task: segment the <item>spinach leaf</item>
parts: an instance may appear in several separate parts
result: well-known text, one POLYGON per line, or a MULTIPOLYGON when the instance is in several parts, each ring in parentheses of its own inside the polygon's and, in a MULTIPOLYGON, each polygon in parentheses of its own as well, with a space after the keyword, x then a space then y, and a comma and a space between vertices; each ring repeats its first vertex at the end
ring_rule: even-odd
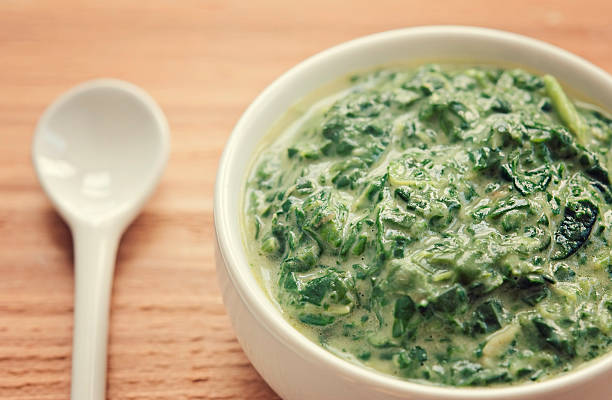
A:
POLYGON ((398 366, 402 369, 413 368, 417 368, 425 362, 428 358, 426 350, 419 346, 416 346, 408 351, 403 349, 399 353, 397 359, 398 366))
POLYGON ((472 332, 477 333, 490 333, 501 329, 504 311, 501 303, 497 300, 492 299, 486 301, 477 307, 473 315, 472 328, 472 332))
POLYGON ((318 314, 300 314, 298 319, 302 322, 310 325, 321 326, 329 325, 335 321, 335 317, 326 315, 318 314))
POLYGON ((574 280, 576 274, 568 265, 564 264, 560 264, 554 268, 554 275, 557 280, 560 281, 565 282, 569 282, 574 280))
POLYGON ((408 322, 416 311, 416 307, 415 304, 410 296, 402 296, 396 300, 394 311, 394 322, 392 330, 393 337, 398 337, 404 334, 406 330, 406 326, 408 322))
POLYGON ((527 200, 511 196, 498 201, 489 215, 492 218, 496 218, 510 211, 529 207, 529 203, 527 200))
POLYGON ((557 260, 567 258, 576 252, 587 240, 599 213, 598 207, 589 200, 584 199, 566 205, 563 219, 554 235, 555 247, 555 251, 552 257, 557 260))
POLYGON ((523 195, 526 196, 536 191, 545 191, 547 186, 551 181, 551 172, 549 166, 546 164, 534 169, 526 171, 520 171, 518 158, 514 158, 511 162, 502 165, 501 169, 503 177, 511 181, 516 189, 523 195))
POLYGON ((367 164, 359 158, 352 158, 347 160, 337 162, 330 168, 331 180, 337 188, 347 188, 354 189, 358 180, 363 176, 367 164))
POLYGON ((458 314, 465 312, 468 306, 468 298, 465 290, 460 284, 456 284, 438 295, 432 302, 434 309, 439 312, 458 314))
POLYGON ((563 333, 559 327, 551 321, 540 317, 534 317, 531 321, 536 328, 541 337, 553 348, 562 355, 572 357, 576 355, 575 343, 563 333))
POLYGON ((329 250, 335 253, 342 244, 344 226, 345 226, 348 213, 347 207, 332 194, 330 190, 321 190, 308 197, 303 204, 303 221, 298 221, 304 231, 308 232, 318 243, 323 248, 329 250))
POLYGON ((453 98, 431 97, 421 110, 418 117, 423 120, 437 119, 442 130, 453 140, 457 140, 461 139, 461 131, 469 129, 472 123, 478 119, 478 112, 460 101, 453 98))
POLYGON ((543 88, 545 85, 542 79, 535 75, 529 73, 521 69, 516 69, 509 72, 512 77, 514 85, 519 88, 531 92, 543 88))
POLYGON ((468 152, 468 156, 473 165, 474 170, 479 171, 491 170, 496 169, 499 165, 500 158, 498 152, 495 151, 488 147, 482 147, 468 152))
MULTIPOLYGON (((289 255, 281 262, 281 269, 287 271, 306 271, 315 266, 321 253, 321 249, 317 243, 311 239, 305 239, 302 241, 300 246, 294 250, 291 250, 289 255)), ((307 236, 303 237, 307 238, 307 236)))
POLYGON ((308 282, 303 289, 298 292, 302 295, 301 300, 311 303, 318 306, 321 306, 323 301, 326 296, 335 303, 346 302, 347 287, 335 271, 331 271, 324 275, 313 279, 308 282))

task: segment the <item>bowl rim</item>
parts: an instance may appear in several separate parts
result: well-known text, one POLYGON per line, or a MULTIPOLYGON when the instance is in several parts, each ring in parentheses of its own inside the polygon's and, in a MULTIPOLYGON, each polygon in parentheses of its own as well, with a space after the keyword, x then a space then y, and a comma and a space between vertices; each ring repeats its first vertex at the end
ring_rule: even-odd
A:
MULTIPOLYGON (((231 199, 231 187, 240 183, 240 194, 247 169, 241 173, 242 179, 237 182, 230 179, 234 160, 245 157, 245 152, 240 150, 242 137, 249 134, 246 128, 251 120, 256 119, 260 109, 266 109, 270 100, 295 77, 322 63, 328 58, 344 52, 354 51, 362 46, 401 37, 447 35, 461 35, 467 40, 484 36, 511 45, 529 47, 555 57, 576 69, 593 76, 612 89, 612 77, 605 71, 575 54, 543 41, 518 34, 500 30, 480 27, 452 25, 428 25, 392 30, 368 35, 339 44, 309 57, 281 75, 263 90, 248 107, 236 124, 226 144, 219 163, 215 185, 213 210, 215 234, 220 254, 225 262, 228 277, 251 314, 278 340, 299 355, 315 363, 324 363, 338 375, 392 392, 397 395, 417 395, 444 398, 451 400, 466 399, 514 399, 561 392, 604 374, 612 372, 612 351, 572 371, 561 374, 541 382, 495 387, 454 387, 414 382, 380 372, 348 361, 324 349, 304 336, 283 317, 256 281, 250 270, 240 232, 233 231, 228 220, 238 217, 228 213, 228 207, 224 207, 231 199)), ((253 149, 247 151, 249 160, 253 155, 253 149)), ((275 117, 280 118, 286 110, 275 117)))

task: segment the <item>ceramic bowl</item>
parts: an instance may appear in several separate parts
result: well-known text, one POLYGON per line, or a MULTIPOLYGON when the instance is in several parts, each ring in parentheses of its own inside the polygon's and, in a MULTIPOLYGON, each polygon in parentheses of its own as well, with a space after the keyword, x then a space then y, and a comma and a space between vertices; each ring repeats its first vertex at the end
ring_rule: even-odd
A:
POLYGON ((354 71, 392 62, 427 60, 441 61, 466 60, 504 65, 518 65, 533 70, 552 74, 575 91, 607 109, 612 109, 612 77, 599 68, 579 57, 554 46, 516 34, 474 27, 430 26, 390 31, 365 37, 339 45, 316 55, 299 64, 276 80, 259 95, 242 116, 231 134, 220 162, 215 189, 214 212, 217 243, 217 273, 225 305, 239 341, 252 364, 271 387, 285 400, 435 399, 542 400, 599 400, 612 398, 612 354, 607 355, 574 371, 542 382, 494 388, 460 388, 432 386, 403 380, 348 362, 328 352, 302 335, 287 322, 256 281, 249 266, 242 239, 239 217, 245 179, 253 151, 274 122, 293 104, 316 88, 354 71))

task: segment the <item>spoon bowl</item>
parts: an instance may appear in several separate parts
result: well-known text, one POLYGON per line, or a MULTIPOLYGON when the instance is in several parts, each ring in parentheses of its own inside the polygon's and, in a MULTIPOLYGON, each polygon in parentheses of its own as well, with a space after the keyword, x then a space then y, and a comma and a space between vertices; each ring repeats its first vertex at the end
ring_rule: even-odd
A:
POLYGON ((167 162, 169 143, 169 129, 163 112, 146 92, 131 84, 122 81, 105 79, 87 82, 70 90, 56 100, 42 115, 35 132, 32 153, 34 166, 41 185, 58 211, 70 226, 74 243, 75 285, 71 396, 72 400, 104 400, 106 386, 106 360, 109 304, 116 254, 121 234, 137 214, 155 187, 167 162))
POLYGON ((168 126, 162 111, 146 93, 134 85, 116 80, 104 79, 87 82, 68 91, 47 109, 41 118, 35 133, 33 148, 33 161, 42 186, 60 213, 72 225, 77 220, 86 220, 92 223, 120 219, 127 225, 153 190, 166 162, 168 153, 168 126))

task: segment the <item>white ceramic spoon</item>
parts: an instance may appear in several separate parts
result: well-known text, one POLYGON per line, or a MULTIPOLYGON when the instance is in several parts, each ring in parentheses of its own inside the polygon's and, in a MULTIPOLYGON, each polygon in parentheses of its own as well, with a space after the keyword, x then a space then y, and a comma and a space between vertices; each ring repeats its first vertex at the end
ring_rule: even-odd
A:
POLYGON ((42 115, 35 132, 33 146, 33 163, 42 186, 54 205, 70 227, 74 243, 75 285, 71 396, 72 400, 101 400, 105 398, 106 378, 106 359, 109 303, 115 260, 120 237, 154 189, 166 164, 169 147, 169 129, 164 114, 149 95, 134 85, 116 80, 95 80, 77 86, 58 98, 42 115))

